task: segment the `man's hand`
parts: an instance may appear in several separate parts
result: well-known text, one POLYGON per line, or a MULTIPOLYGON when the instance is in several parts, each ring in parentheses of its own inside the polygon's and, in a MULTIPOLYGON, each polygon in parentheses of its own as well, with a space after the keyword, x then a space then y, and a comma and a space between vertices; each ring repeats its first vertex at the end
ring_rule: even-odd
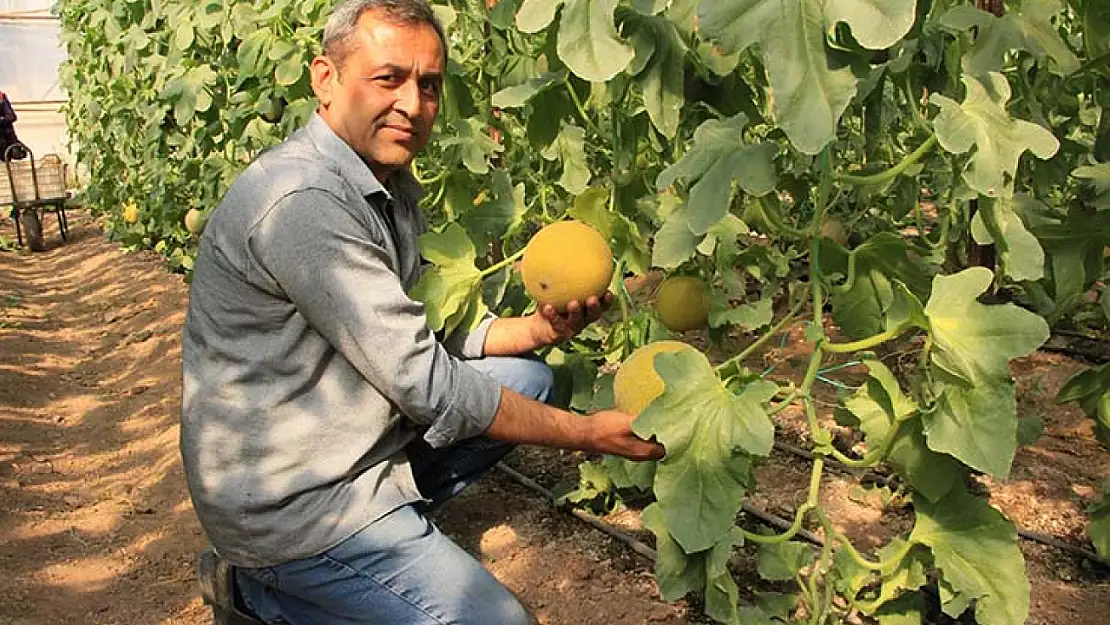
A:
POLYGON ((554 345, 573 338, 589 324, 599 319, 612 304, 613 296, 612 292, 606 292, 601 299, 593 295, 587 299, 584 306, 576 300, 568 304, 566 313, 560 314, 552 305, 542 305, 529 317, 532 338, 538 346, 554 345))
POLYGON ((603 410, 588 416, 590 424, 588 443, 594 451, 619 456, 635 461, 657 460, 665 455, 665 448, 657 442, 645 440, 633 433, 631 425, 636 416, 616 410, 603 410))

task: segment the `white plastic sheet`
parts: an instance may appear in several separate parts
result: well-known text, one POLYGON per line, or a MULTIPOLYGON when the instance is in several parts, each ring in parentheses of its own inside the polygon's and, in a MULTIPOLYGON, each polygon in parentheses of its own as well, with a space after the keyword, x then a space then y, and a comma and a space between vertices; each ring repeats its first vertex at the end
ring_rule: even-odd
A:
POLYGON ((30 147, 37 157, 52 152, 68 156, 64 119, 58 111, 59 103, 67 98, 59 85, 58 68, 67 56, 58 37, 60 25, 50 14, 52 0, 0 0, 0 90, 4 91, 12 102, 19 118, 16 124, 16 131, 20 139, 30 147))

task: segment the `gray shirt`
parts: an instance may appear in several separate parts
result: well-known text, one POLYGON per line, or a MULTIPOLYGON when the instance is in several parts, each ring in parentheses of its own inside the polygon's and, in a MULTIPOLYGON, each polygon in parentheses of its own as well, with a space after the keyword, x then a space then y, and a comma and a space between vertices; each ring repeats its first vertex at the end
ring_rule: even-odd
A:
POLYGON ((457 333, 442 345, 427 327, 423 305, 405 295, 419 277, 420 261, 415 239, 425 226, 417 204, 419 186, 407 171, 398 171, 384 188, 357 154, 315 114, 308 125, 246 167, 209 219, 197 255, 183 337, 183 392, 180 445, 190 493, 198 516, 215 550, 236 566, 269 566, 322 552, 399 506, 421 500, 403 448, 419 434, 434 448, 485 432, 499 406, 499 383, 459 360, 480 356, 490 317, 471 333, 457 333))

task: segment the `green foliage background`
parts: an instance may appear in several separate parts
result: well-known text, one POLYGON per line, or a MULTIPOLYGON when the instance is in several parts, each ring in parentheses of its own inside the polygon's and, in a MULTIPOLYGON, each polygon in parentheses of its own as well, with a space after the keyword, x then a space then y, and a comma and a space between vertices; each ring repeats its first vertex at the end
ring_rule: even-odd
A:
MULTIPOLYGON (((742 596, 726 567, 732 549, 746 541, 761 545, 759 573, 769 580, 795 580, 804 618, 819 624, 844 615, 832 595, 881 623, 921 622, 927 595, 952 617, 970 610, 981 624, 1017 625, 1026 619, 1029 590, 1013 524, 967 488, 976 473, 1006 478, 1019 441, 1010 362, 1042 345, 1052 326, 1106 332, 1110 303, 1104 250, 1110 243, 1110 23, 1098 0, 1007 1, 1000 16, 959 0, 499 0, 450 0, 437 7, 450 35, 451 57, 436 138, 414 165, 434 228, 420 241, 431 268, 417 288, 436 330, 472 323, 485 308, 519 313, 529 304, 510 268, 530 234, 543 224, 570 216, 591 223, 609 239, 623 274, 657 270, 705 278, 712 290, 710 341, 725 350, 745 331, 762 338, 716 364, 690 355, 659 355, 655 364, 668 389, 636 421, 637 431, 667 444, 667 460, 635 466, 611 458, 582 468, 592 494, 639 486, 656 499, 643 518, 658 540, 657 576, 665 598, 702 592, 708 614, 724 623, 772 623, 786 618, 783 603, 742 596), (891 465, 899 480, 896 496, 915 510, 915 528, 875 554, 858 553, 816 505, 825 456, 856 466, 891 465), (793 530, 773 537, 735 527, 736 510, 755 485, 751 468, 770 452, 773 414, 798 402, 806 410, 817 463, 793 530), (841 398, 837 419, 859 431, 869 450, 862 458, 846 455, 819 424, 810 389, 822 366, 847 353, 866 363, 869 381, 841 398), (780 384, 747 366, 754 349, 809 310, 812 357, 801 386, 780 384), (803 521, 820 524, 830 539, 818 556, 791 539, 803 521), (871 352, 895 340, 915 354, 912 366, 892 370, 871 352), (826 304, 848 343, 832 343, 822 324, 826 304), (993 244, 998 260, 975 268, 974 245, 993 244), (846 227, 847 241, 821 235, 833 219, 846 227)), ((188 209, 212 210, 238 172, 258 154, 304 124, 315 109, 306 73, 331 2, 316 0, 231 1, 63 0, 58 6, 70 59, 63 69, 67 118, 80 160, 93 174, 84 199, 126 246, 155 248, 175 270, 190 271, 196 241, 181 224, 188 209), (137 224, 124 223, 119 212, 128 201, 141 207, 137 224)), ((648 309, 632 310, 621 296, 621 312, 548 356, 566 383, 565 400, 576 410, 607 406, 611 379, 597 374, 600 363, 619 361, 638 345, 668 335, 648 309)), ((1079 401, 1106 432, 1110 384, 1102 368, 1077 378, 1060 400, 1079 401)), ((1104 506, 1093 508, 1092 539, 1103 550, 1108 541, 1104 506)))

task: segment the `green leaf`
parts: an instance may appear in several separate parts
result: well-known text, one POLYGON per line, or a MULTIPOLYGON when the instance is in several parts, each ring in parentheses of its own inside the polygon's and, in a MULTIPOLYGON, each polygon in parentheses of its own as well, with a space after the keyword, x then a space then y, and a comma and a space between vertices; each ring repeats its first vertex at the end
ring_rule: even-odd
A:
POLYGON ((778 543, 760 544, 757 565, 757 571, 762 578, 771 581, 793 581, 800 570, 814 563, 814 555, 811 547, 803 543, 792 541, 778 543))
POLYGON ((608 201, 610 197, 610 190, 603 187, 595 186, 587 189, 576 197, 567 215, 593 226, 607 241, 613 237, 614 231, 614 223, 617 216, 608 210, 608 201))
MULTIPOLYGON (((899 560, 893 570, 883 572, 879 596, 875 599, 877 604, 886 605, 901 596, 907 591, 917 590, 927 583, 927 573, 925 565, 920 558, 910 555, 899 560)), ((896 537, 879 551, 879 559, 884 561, 891 558, 905 547, 906 541, 900 537, 896 537)))
POLYGON ((721 623, 740 625, 738 609, 739 589, 728 567, 734 548, 743 544, 743 535, 739 527, 732 527, 723 539, 713 546, 705 556, 705 564, 707 583, 705 590, 705 611, 708 616, 721 623))
POLYGON ((955 490, 939 502, 915 501, 917 520, 909 540, 931 548, 937 568, 954 591, 976 601, 976 619, 982 625, 1023 625, 1028 617, 1030 588, 1014 525, 983 500, 960 490, 955 490))
POLYGON ((885 603, 878 609, 874 615, 880 625, 921 625, 925 622, 924 617, 926 610, 924 596, 920 593, 905 594, 890 602, 885 603))
POLYGON ((771 142, 749 145, 744 141, 743 130, 749 119, 741 113, 723 121, 712 119, 701 124, 695 132, 693 145, 683 158, 660 173, 655 183, 660 188, 668 187, 681 179, 691 181, 688 204, 689 228, 695 234, 702 234, 726 215, 732 197, 732 181, 736 181, 745 192, 755 196, 761 196, 771 192, 777 182, 773 160, 778 151, 778 146, 771 142))
POLYGON ((777 385, 764 381, 751 383, 737 396, 723 386, 704 355, 694 352, 656 354, 655 367, 665 385, 665 391, 643 411, 633 423, 634 432, 644 438, 657 437, 668 452, 658 465, 654 489, 674 537, 689 554, 707 549, 719 540, 734 523, 734 518, 746 490, 751 483, 751 463, 747 454, 765 456, 771 451, 774 435, 773 426, 762 405, 770 400, 777 391, 777 385))
POLYGON ((668 601, 677 600, 694 591, 704 591, 706 613, 719 622, 739 625, 738 605, 738 588, 727 566, 735 547, 743 544, 743 536, 738 527, 732 527, 723 538, 708 549, 695 553, 686 553, 670 532, 667 520, 658 502, 646 507, 642 514, 642 522, 656 537, 656 547, 658 555, 655 566, 655 574, 661 597, 668 601))
POLYGON ((825 253, 827 246, 822 246, 822 273, 827 276, 834 273, 851 274, 854 266, 855 279, 847 290, 840 288, 832 289, 833 316, 841 330, 850 338, 858 340, 877 334, 903 321, 902 317, 910 313, 902 305, 913 307, 918 296, 923 297, 928 291, 928 279, 920 265, 911 258, 909 245, 900 235, 888 232, 881 232, 859 245, 838 263, 835 252, 825 253), (909 291, 899 295, 899 289, 909 291), (898 302, 899 297, 903 297, 906 301, 898 302))
POLYGON ((696 252, 697 238, 690 230, 687 210, 684 206, 671 212, 655 235, 651 262, 652 266, 668 269, 672 269, 684 263, 696 252))
POLYGON ((275 70, 274 77, 277 84, 284 86, 292 85, 299 81, 304 72, 305 66, 303 54, 300 50, 295 50, 283 59, 278 65, 275 70))
POLYGON ((581 194, 587 189, 592 175, 587 160, 585 149, 585 130, 577 125, 565 124, 556 139, 542 151, 541 155, 547 160, 559 160, 562 165, 562 173, 558 181, 559 185, 573 195, 581 194))
POLYGON ((1098 554, 1104 558, 1110 558, 1110 480, 1102 484, 1100 497, 1087 509, 1090 520, 1087 530, 1088 535, 1098 554))
POLYGON ((937 501, 962 482, 968 470, 954 457, 945 453, 939 453, 929 448, 921 417, 905 422, 893 443, 888 457, 896 472, 904 477, 914 489, 930 501, 937 501))
POLYGON ((647 491, 651 489, 654 479, 657 463, 653 461, 636 462, 615 456, 603 456, 602 464, 613 484, 618 488, 636 488, 643 491, 647 491))
POLYGON ((971 234, 979 245, 997 244, 1000 260, 1006 275, 1016 281, 1037 281, 1044 277, 1045 253, 1040 243, 1013 209, 1010 198, 987 198, 979 202, 979 209, 971 221, 971 234))
POLYGON ((913 488, 932 501, 940 499, 954 486, 963 472, 958 462, 950 456, 932 451, 927 446, 920 419, 914 417, 920 408, 916 402, 902 391, 894 375, 881 361, 865 358, 864 363, 869 369, 869 381, 843 402, 844 407, 857 419, 870 447, 881 446, 890 434, 890 429, 897 423, 902 422, 890 448, 888 458, 898 474, 903 475, 913 488))
POLYGON ((981 80, 973 76, 962 77, 968 94, 962 104, 936 93, 930 95, 930 102, 940 107, 941 111, 934 122, 939 142, 944 149, 954 154, 964 154, 974 146, 976 150, 963 174, 963 178, 971 188, 988 197, 1012 197, 1014 177, 1020 156, 1027 149, 1040 159, 1048 159, 1056 153, 1060 143, 1053 134, 1040 126, 1026 121, 1013 119, 1005 108, 1011 96, 1011 89, 1005 77, 997 73, 992 73, 981 80))
POLYGON ((475 266, 476 253, 473 244, 462 227, 452 222, 441 232, 429 231, 419 236, 418 243, 422 256, 434 265, 424 273, 409 295, 424 303, 430 329, 436 332, 443 330, 450 335, 466 313, 466 305, 471 295, 476 290, 480 296, 480 272, 475 266))
POLYGON ((631 0, 632 7, 638 12, 644 15, 654 15, 665 9, 670 4, 670 0, 631 0))
POLYGON ((729 2, 715 2, 711 0, 702 0, 698 6, 697 17, 700 32, 705 36, 718 42, 722 48, 728 52, 740 52, 761 41, 768 29, 782 19, 783 9, 778 1, 758 0, 740 0, 729 2))
POLYGON ((734 325, 750 331, 769 325, 773 317, 773 298, 767 297, 753 303, 731 306, 728 299, 714 294, 708 320, 710 326, 715 328, 730 325, 734 325))
POLYGON ((484 249, 488 243, 513 232, 521 226, 525 212, 524 197, 524 183, 518 183, 514 188, 507 172, 498 169, 492 176, 490 190, 483 202, 473 209, 467 212, 460 218, 478 249, 484 249))
POLYGON ((445 148, 452 148, 458 151, 459 157, 468 170, 475 174, 487 174, 490 168, 489 159, 492 155, 503 151, 503 147, 495 141, 486 133, 487 127, 486 123, 474 116, 454 125, 457 135, 441 138, 440 145, 445 148))
POLYGON ((548 72, 521 84, 505 88, 493 94, 491 102, 494 107, 505 108, 517 108, 523 106, 536 95, 553 85, 561 83, 565 75, 565 72, 548 72))
POLYGON ((939 24, 952 31, 965 31, 975 28, 977 33, 974 43, 965 55, 964 62, 965 71, 976 76, 984 76, 992 72, 1002 72, 1009 51, 1023 50, 1032 54, 1041 61, 1052 60, 1048 67, 1050 71, 1059 75, 1069 74, 1080 67, 1079 61, 1060 36, 1050 19, 1062 9, 1061 3, 1057 0, 1023 0, 1018 7, 1008 7, 1006 14, 1000 17, 968 5, 957 5, 940 17, 939 24))
POLYGON ((934 348, 931 355, 935 381, 934 392, 940 397, 933 411, 924 416, 924 430, 931 450, 950 454, 972 467, 1001 478, 1007 477, 1017 445, 1016 401, 1008 364, 1010 359, 1030 354, 1048 338, 1049 329, 1043 318, 1011 304, 986 306, 976 300, 990 285, 993 275, 985 268, 975 267, 950 276, 937 276, 934 280, 933 292, 926 307, 934 348))
POLYGON ((862 46, 872 49, 884 49, 892 46, 908 33, 914 22, 915 16, 916 0, 827 0, 825 7, 826 18, 829 23, 845 22, 850 26, 854 37, 862 46))
POLYGON ((925 308, 935 346, 932 355, 932 362, 941 368, 971 385, 990 385, 999 380, 1010 380, 1008 363, 1010 359, 1029 355, 1048 339, 1049 329, 1044 319, 1035 314, 1011 304, 988 306, 979 303, 976 299, 988 289, 993 279, 992 271, 981 267, 973 267, 952 275, 934 277, 932 293, 925 308))
MULTIPOLYGON (((631 63, 634 53, 633 48, 620 40, 614 22, 614 13, 618 0, 566 0, 559 26, 557 49, 559 57, 575 75, 592 82, 604 82, 614 77, 631 63)), ((558 5, 562 0, 558 0, 552 4, 558 5)))
POLYGON ((555 398, 554 405, 564 406, 574 411, 584 411, 588 409, 593 399, 593 387, 597 374, 597 366, 594 361, 580 354, 572 353, 568 354, 555 347, 546 357, 546 362, 553 369, 555 376, 555 398))
MULTIPOLYGON (((1110 162, 1080 167, 1071 172, 1073 177, 1088 181, 1094 189, 1096 196, 1094 204, 1097 210, 1110 210, 1110 162)), ((1110 115, 1110 110, 1104 109, 1103 115, 1110 115)))
POLYGON ((641 514, 641 521, 656 537, 656 545, 657 557, 655 565, 655 576, 661 597, 668 602, 680 599, 690 592, 703 590, 706 582, 704 560, 696 554, 688 555, 670 533, 667 520, 660 504, 654 503, 644 509, 641 514))
MULTIPOLYGON (((854 96, 857 82, 849 67, 841 65, 831 57, 826 42, 824 3, 811 0, 739 0, 735 2, 701 2, 698 15, 701 30, 707 37, 718 40, 727 53, 740 51, 757 42, 761 44, 762 58, 774 96, 772 110, 774 116, 795 147, 805 154, 815 154, 834 139, 839 119, 854 96)), ((860 18, 853 10, 853 22, 858 23, 860 18)))
MULTIPOLYGON (((200 65, 189 69, 177 82, 177 99, 174 105, 174 116, 178 124, 183 126, 191 120, 196 112, 203 112, 208 110, 212 103, 212 97, 208 90, 209 85, 215 84, 217 77, 214 71, 208 65, 200 65)), ((170 84, 167 83, 166 91, 171 89, 170 84)))
POLYGON ((641 17, 633 21, 634 34, 639 41, 646 40, 651 42, 652 51, 645 67, 634 75, 643 92, 644 105, 653 124, 660 133, 668 138, 673 138, 677 132, 684 102, 684 59, 687 49, 676 26, 665 17, 641 17))
POLYGON ((518 29, 526 33, 535 33, 547 27, 553 21, 559 7, 563 4, 563 0, 524 0, 516 16, 516 24, 518 29))
POLYGON ((1099 367, 1090 368, 1075 374, 1067 380, 1058 393, 1055 402, 1062 403, 1073 401, 1077 402, 1086 415, 1095 419, 1095 437, 1104 445, 1110 447, 1110 363, 1099 367))

